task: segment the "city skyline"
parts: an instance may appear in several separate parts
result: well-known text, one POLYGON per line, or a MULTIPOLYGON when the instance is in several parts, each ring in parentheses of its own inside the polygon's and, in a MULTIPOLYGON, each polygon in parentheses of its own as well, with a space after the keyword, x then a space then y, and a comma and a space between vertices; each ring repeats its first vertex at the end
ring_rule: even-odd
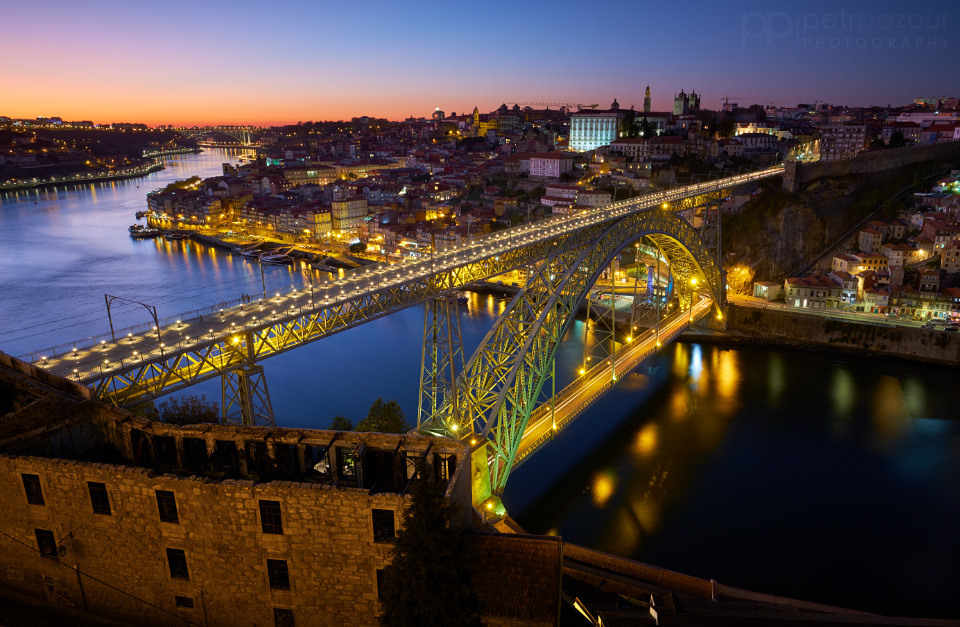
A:
POLYGON ((674 94, 683 89, 701 94, 704 109, 718 109, 725 95, 742 105, 775 103, 787 106, 816 101, 853 106, 904 105, 919 97, 947 96, 955 19, 936 3, 907 14, 893 2, 875 3, 868 14, 820 1, 793 8, 744 0, 721 7, 699 2, 682 14, 662 5, 615 4, 605 11, 583 12, 577 3, 499 7, 497 2, 463 8, 436 3, 415 7, 377 3, 360 8, 284 2, 266 12, 250 3, 197 6, 176 2, 168 9, 176 18, 163 20, 152 10, 103 0, 81 8, 58 0, 11 7, 7 12, 12 24, 42 18, 40 31, 13 31, 0 42, 0 55, 17 60, 2 71, 5 84, 19 87, 6 93, 0 114, 17 118, 56 115, 72 120, 121 121, 176 125, 233 124, 274 125, 313 120, 345 120, 362 115, 394 119, 428 116, 437 106, 447 112, 491 111, 504 102, 569 102, 607 106, 616 98, 623 107, 642 106, 644 88, 650 84, 654 110, 671 109, 674 94))

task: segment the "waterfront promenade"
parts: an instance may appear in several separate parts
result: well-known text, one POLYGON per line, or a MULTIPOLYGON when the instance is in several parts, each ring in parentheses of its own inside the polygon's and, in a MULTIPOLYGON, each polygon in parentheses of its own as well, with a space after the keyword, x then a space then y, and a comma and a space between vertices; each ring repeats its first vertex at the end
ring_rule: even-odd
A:
POLYGON ((155 162, 148 165, 138 167, 107 171, 79 173, 69 175, 65 175, 26 179, 14 179, 10 181, 0 182, 0 191, 9 191, 36 188, 57 185, 82 184, 86 183, 140 177, 165 168, 162 163, 155 162))

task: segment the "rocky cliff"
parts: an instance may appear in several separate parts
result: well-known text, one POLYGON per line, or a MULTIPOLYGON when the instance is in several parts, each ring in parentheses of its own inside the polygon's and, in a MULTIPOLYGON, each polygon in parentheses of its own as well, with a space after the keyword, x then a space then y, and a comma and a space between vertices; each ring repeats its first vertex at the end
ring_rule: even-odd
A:
POLYGON ((839 177, 822 177, 806 184, 797 192, 782 191, 780 180, 769 181, 762 186, 762 193, 742 207, 741 212, 723 218, 723 251, 736 263, 749 265, 757 271, 754 280, 779 281, 838 244, 844 244, 857 234, 849 232, 868 219, 892 219, 905 207, 903 202, 895 198, 898 193, 906 191, 904 198, 910 204, 911 186, 920 184, 924 178, 957 166, 951 163, 925 162, 883 172, 839 177))

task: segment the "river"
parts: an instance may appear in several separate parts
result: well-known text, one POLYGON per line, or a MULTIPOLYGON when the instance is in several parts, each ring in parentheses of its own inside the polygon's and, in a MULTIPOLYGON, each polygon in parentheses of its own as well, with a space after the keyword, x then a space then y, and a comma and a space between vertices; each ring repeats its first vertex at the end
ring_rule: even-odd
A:
MULTIPOLYGON (((940 617, 960 617, 956 593, 960 581, 960 423, 956 406, 956 370, 899 362, 780 351, 677 343, 624 381, 512 475, 503 499, 510 513, 529 532, 560 534, 567 540, 735 586, 886 614, 940 617)), ((236 163, 239 152, 211 151, 166 159, 166 169, 140 179, 0 194, 0 350, 14 355, 108 331, 104 293, 155 306, 162 317, 260 290, 259 267, 248 260, 192 241, 132 240, 125 229, 145 205, 145 192, 193 175, 216 176, 224 161, 236 163)), ((423 311, 418 306, 270 359, 264 363, 275 413, 280 426, 324 428, 336 413, 359 421, 376 398, 397 399, 411 421, 415 421, 423 311)), ((472 352, 504 304, 499 297, 473 294, 462 318, 465 351, 472 352)), ((582 357, 583 322, 575 323, 556 363, 559 387, 572 379, 582 357)), ((267 267, 268 290, 309 278, 310 269, 267 267)), ((114 323, 120 327, 150 320, 145 308, 116 300, 114 323)), ((220 402, 219 382, 206 382, 190 391, 220 402)))

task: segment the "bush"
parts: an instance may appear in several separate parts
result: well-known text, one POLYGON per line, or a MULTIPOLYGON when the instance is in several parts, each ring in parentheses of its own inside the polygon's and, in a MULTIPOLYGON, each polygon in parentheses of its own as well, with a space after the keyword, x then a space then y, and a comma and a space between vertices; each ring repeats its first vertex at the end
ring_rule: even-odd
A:
POLYGON ((217 423, 220 419, 219 407, 217 403, 207 400, 205 396, 187 395, 179 398, 170 398, 160 403, 159 407, 160 421, 170 424, 185 425, 204 423, 217 423))
POLYGON ((341 415, 336 414, 330 424, 329 430, 342 431, 354 431, 354 424, 347 418, 341 415))
POLYGON ((357 425, 356 430, 362 432, 392 433, 399 434, 408 432, 410 428, 405 419, 404 414, 396 401, 383 402, 382 398, 378 398, 371 407, 366 418, 357 425))

